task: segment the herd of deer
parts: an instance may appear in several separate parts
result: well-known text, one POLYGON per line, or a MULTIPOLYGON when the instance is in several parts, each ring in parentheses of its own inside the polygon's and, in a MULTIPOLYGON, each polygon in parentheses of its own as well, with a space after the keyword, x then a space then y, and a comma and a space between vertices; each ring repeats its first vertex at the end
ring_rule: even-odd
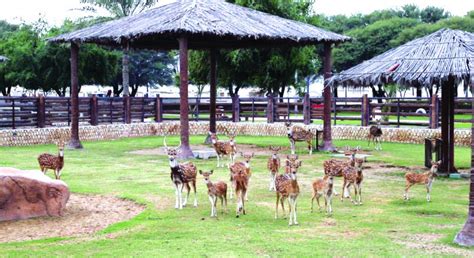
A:
MULTIPOLYGON (((269 191, 276 191, 276 197, 275 218, 278 218, 278 208, 280 204, 285 216, 286 214, 284 204, 287 199, 289 206, 289 225, 297 225, 297 198, 300 192, 297 176, 298 169, 302 166, 302 162, 295 153, 295 142, 304 141, 308 143, 309 154, 312 155, 312 147, 313 133, 301 127, 286 124, 291 147, 291 154, 286 156, 284 167, 284 173, 280 175, 281 164, 279 156, 280 147, 270 146, 271 155, 268 159, 267 167, 270 174, 269 191)), ((315 198, 321 211, 320 198, 324 198, 326 213, 332 215, 332 197, 337 194, 334 188, 334 177, 342 177, 342 186, 341 201, 348 197, 354 205, 362 205, 362 183, 364 178, 362 170, 364 160, 356 157, 359 148, 349 149, 344 154, 350 157, 349 160, 333 159, 324 161, 324 178, 315 180, 312 184, 311 212, 313 212, 313 204, 315 198), (354 189, 355 197, 353 200, 349 190, 352 185, 354 189)), ((217 154, 217 167, 223 166, 222 161, 223 157, 228 155, 230 163, 228 165, 230 172, 230 198, 232 199, 234 190, 237 201, 236 215, 238 218, 242 214, 246 215, 245 203, 248 199, 248 191, 250 179, 252 174, 250 163, 255 153, 240 153, 244 160, 236 162, 237 148, 234 135, 227 141, 219 140, 215 133, 209 132, 212 144, 217 154)), ((198 205, 196 193, 197 167, 191 162, 178 162, 177 157, 180 149, 166 146, 166 135, 163 140, 171 171, 170 176, 175 188, 176 200, 175 209, 182 209, 187 203, 192 187, 194 194, 194 207, 198 205), (184 187, 188 193, 182 197, 184 187)), ((208 194, 211 205, 211 217, 217 217, 217 199, 221 200, 224 212, 227 212, 227 183, 221 181, 213 183, 210 178, 214 171, 198 171, 203 177, 208 190, 208 194)), ((404 199, 408 200, 408 189, 415 184, 425 184, 427 191, 427 201, 430 201, 430 194, 433 182, 440 162, 433 162, 431 170, 422 174, 410 173, 405 174, 406 184, 404 199)), ((38 156, 38 161, 43 174, 49 169, 54 170, 56 179, 60 179, 62 169, 64 165, 64 143, 59 141, 58 146, 59 151, 57 156, 45 153, 38 156)), ((376 126, 370 129, 369 143, 372 139, 376 144, 376 149, 381 149, 379 137, 383 134, 380 127, 376 126)))

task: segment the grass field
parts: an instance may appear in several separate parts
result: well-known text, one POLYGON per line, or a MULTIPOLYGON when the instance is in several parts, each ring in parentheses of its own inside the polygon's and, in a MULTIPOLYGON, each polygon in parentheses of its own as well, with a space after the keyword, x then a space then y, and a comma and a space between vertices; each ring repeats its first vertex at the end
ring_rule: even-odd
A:
MULTIPOLYGON (((468 204, 468 180, 437 179, 434 183, 431 203, 426 203, 424 186, 413 187, 410 202, 403 201, 402 196, 404 187, 403 168, 387 167, 364 172, 363 206, 354 206, 347 201, 341 203, 336 196, 333 205, 334 213, 331 218, 320 212, 310 213, 311 181, 322 176, 322 161, 330 157, 328 153, 315 153, 311 157, 303 151, 303 145, 298 145, 303 163, 298 179, 302 193, 298 199, 298 216, 299 226, 289 227, 288 220, 274 218, 275 193, 268 191, 268 173, 266 169, 267 156, 256 156, 252 163, 252 177, 246 215, 235 219, 235 200, 229 200, 229 213, 222 216, 219 204, 219 219, 209 219, 210 207, 202 177, 198 175, 198 208, 186 207, 182 210, 174 210, 174 189, 169 177, 169 166, 165 156, 131 154, 130 151, 156 148, 162 145, 162 137, 146 137, 103 142, 83 142, 85 149, 81 151, 66 151, 66 164, 62 179, 67 182, 73 193, 111 195, 133 200, 146 206, 145 211, 133 219, 113 225, 92 236, 77 238, 54 238, 31 241, 0 244, 0 256, 188 256, 228 257, 269 256, 305 257, 310 256, 429 256, 434 255, 457 256, 474 256, 474 249, 461 248, 450 243, 466 219, 468 204)), ((383 151, 373 153, 366 165, 373 168, 382 162, 390 165, 415 167, 414 171, 420 171, 423 161, 423 145, 383 143, 383 151)), ((26 147, 0 147, 0 165, 25 169, 37 169, 36 157, 40 153, 57 151, 54 145, 26 147)), ((274 145, 288 146, 288 139, 281 137, 249 137, 241 136, 236 139, 239 144, 253 144, 263 147, 274 145)), ((228 180, 228 169, 215 168, 215 159, 205 161, 196 159, 198 169, 215 170, 214 180, 228 180)), ((456 163, 458 167, 468 168, 470 161, 470 148, 456 148, 456 163)), ((366 141, 335 141, 336 145, 366 146, 366 141)), ((191 144, 202 144, 205 136, 194 136, 191 144)), ((168 145, 178 145, 178 137, 169 137, 168 145)), ((341 179, 337 177, 335 185, 340 193, 341 179)))

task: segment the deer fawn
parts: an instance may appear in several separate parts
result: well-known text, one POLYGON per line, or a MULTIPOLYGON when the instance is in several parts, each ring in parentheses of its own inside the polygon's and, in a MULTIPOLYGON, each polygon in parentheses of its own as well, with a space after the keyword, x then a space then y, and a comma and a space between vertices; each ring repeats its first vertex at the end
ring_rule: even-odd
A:
POLYGON ((363 178, 362 167, 363 159, 356 159, 356 166, 346 166, 343 170, 343 183, 342 190, 343 194, 341 196, 341 201, 343 201, 343 198, 346 197, 350 198, 351 202, 357 205, 362 205, 361 194, 362 184, 363 178), (355 196, 355 202, 351 197, 349 188, 352 184, 354 186, 355 196))
POLYGON ((311 155, 312 153, 312 143, 314 135, 311 131, 305 129, 299 126, 292 126, 291 123, 285 123, 285 124, 287 128, 287 134, 290 141, 291 151, 292 154, 295 154, 296 142, 301 141, 305 141, 308 145, 309 154, 311 155))
MULTIPOLYGON (((245 154, 241 152, 240 154, 244 159, 244 161, 236 162, 232 164, 229 166, 230 172, 231 175, 230 180, 234 187, 232 188, 236 188, 235 187, 232 175, 233 174, 237 172, 241 171, 245 172, 248 178, 247 186, 247 188, 251 177, 250 162, 253 157, 254 157, 254 153, 249 154, 245 154)), ((248 191, 246 191, 245 194, 245 200, 248 201, 248 191)), ((233 193, 231 188, 230 195, 231 200, 233 197, 233 193)))
POLYGON ((217 199, 219 198, 221 202, 221 206, 223 207, 225 213, 226 211, 227 213, 227 185, 225 182, 219 181, 216 183, 212 183, 209 176, 213 174, 213 170, 209 171, 211 172, 204 172, 201 170, 199 170, 199 173, 204 176, 204 180, 208 188, 208 193, 209 199, 211 203, 211 217, 217 217, 217 199))
POLYGON ((311 202, 311 212, 313 212, 313 206, 315 197, 316 198, 319 209, 321 212, 321 208, 319 200, 321 196, 324 196, 325 202, 325 206, 326 212, 328 215, 332 214, 332 197, 334 192, 333 189, 333 176, 324 175, 323 179, 321 179, 315 180, 312 185, 313 190, 311 202))
POLYGON ((377 125, 372 125, 369 129, 368 142, 368 146, 370 146, 370 142, 372 141, 375 147, 375 150, 382 150, 381 144, 381 140, 380 139, 383 134, 382 130, 380 127, 380 121, 378 118, 377 123, 377 125))
MULTIPOLYGON (((236 144, 234 139, 236 135, 229 135, 230 140, 228 141, 224 141, 218 140, 216 133, 209 132, 210 138, 214 148, 217 154, 217 167, 220 167, 221 159, 223 159, 224 154, 229 156, 230 163, 234 163, 235 155, 237 150, 236 148, 236 144)), ((223 163, 221 167, 224 167, 223 163)))
POLYGON ((49 169, 50 169, 54 170, 55 176, 56 179, 60 179, 61 175, 61 172, 64 166, 64 142, 60 141, 57 145, 58 149, 58 155, 56 156, 46 153, 44 153, 38 156, 38 162, 41 170, 45 175, 47 171, 49 169))
POLYGON ((430 163, 432 164, 430 171, 420 174, 418 174, 410 172, 405 174, 406 184, 405 192, 404 194, 404 198, 405 200, 409 200, 408 190, 409 190, 411 186, 418 184, 423 184, 426 186, 427 194, 426 198, 429 203, 430 201, 430 195, 432 187, 432 184, 434 180, 437 175, 438 167, 441 163, 441 161, 437 161, 439 162, 434 162, 430 163))
POLYGON ((281 147, 278 147, 270 146, 270 150, 272 151, 272 155, 269 158, 267 163, 267 167, 270 173, 270 178, 269 191, 276 191, 275 183, 275 179, 276 177, 279 173, 280 165, 281 167, 280 158, 278 157, 278 153, 281 149, 281 147))
POLYGON ((278 217, 278 206, 280 201, 284 215, 285 213, 284 204, 284 200, 288 198, 290 212, 289 225, 298 225, 296 212, 297 202, 297 198, 300 192, 299 186, 297 180, 297 171, 300 166, 301 168, 301 161, 295 162, 286 162, 288 167, 287 169, 288 173, 286 174, 277 176, 276 181, 276 200, 275 219, 279 218, 278 217))
POLYGON ((176 200, 175 209, 182 209, 187 203, 190 193, 190 182, 194 192, 194 207, 197 207, 198 203, 197 201, 196 186, 196 181, 197 171, 196 167, 193 163, 189 162, 179 164, 177 160, 177 156, 179 152, 179 148, 169 148, 166 144, 165 138, 163 139, 166 152, 168 156, 171 173, 171 179, 174 184, 176 193, 176 200), (182 195, 182 191, 185 186, 187 190, 187 194, 183 201, 182 195))

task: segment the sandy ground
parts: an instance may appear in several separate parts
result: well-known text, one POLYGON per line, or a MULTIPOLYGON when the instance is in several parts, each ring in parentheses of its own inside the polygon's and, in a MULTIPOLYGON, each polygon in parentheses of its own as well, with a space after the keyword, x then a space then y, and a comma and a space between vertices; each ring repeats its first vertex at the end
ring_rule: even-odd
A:
POLYGON ((0 222, 0 242, 9 242, 33 240, 54 237, 87 236, 105 228, 110 225, 122 221, 129 220, 143 211, 144 207, 133 202, 115 197, 92 195, 86 195, 72 194, 66 208, 64 216, 58 218, 50 217, 44 217, 18 221, 0 222))

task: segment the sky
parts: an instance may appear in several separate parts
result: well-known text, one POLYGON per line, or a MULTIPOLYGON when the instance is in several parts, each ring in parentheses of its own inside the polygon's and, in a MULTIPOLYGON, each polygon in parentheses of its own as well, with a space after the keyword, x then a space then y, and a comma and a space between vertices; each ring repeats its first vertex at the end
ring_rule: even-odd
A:
MULTIPOLYGON (((91 13, 75 10, 82 7, 78 0, 0 0, 0 19, 6 20, 12 23, 32 23, 36 21, 40 18, 45 19, 50 25, 61 25, 63 21, 67 18, 74 20, 78 18, 91 15, 91 13)), ((422 8, 430 5, 444 8, 454 15, 463 16, 470 10, 474 10, 474 0, 375 0, 317 0, 314 8, 317 13, 329 15, 343 14, 348 15, 360 13, 365 14, 377 10, 391 8, 396 8, 408 4, 414 4, 422 8)), ((161 0, 158 4, 165 4, 176 0, 161 0)), ((99 15, 107 15, 107 11, 100 11, 99 15)))

